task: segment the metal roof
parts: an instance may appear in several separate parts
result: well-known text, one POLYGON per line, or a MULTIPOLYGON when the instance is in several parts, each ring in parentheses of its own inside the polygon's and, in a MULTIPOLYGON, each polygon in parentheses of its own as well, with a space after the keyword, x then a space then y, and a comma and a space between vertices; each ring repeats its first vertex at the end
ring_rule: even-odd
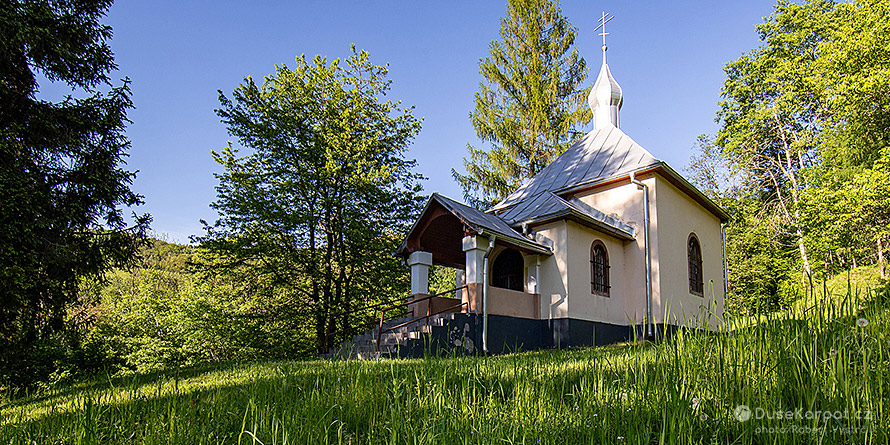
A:
MULTIPOLYGON (((434 203, 438 203, 459 219, 469 230, 488 236, 495 235, 503 241, 534 252, 552 254, 550 247, 528 238, 514 229, 525 224, 538 224, 558 219, 570 219, 625 240, 635 240, 635 231, 633 227, 618 219, 573 198, 567 200, 558 195, 569 197, 571 193, 619 178, 632 172, 657 171, 725 222, 728 218, 727 213, 663 162, 657 159, 618 128, 610 125, 591 131, 526 183, 488 211, 484 212, 436 193, 432 194, 423 213, 427 212, 434 203)), ((417 228, 416 221, 405 241, 410 238, 417 228)), ((398 250, 403 254, 407 246, 404 241, 398 250)))
POLYGON ((615 236, 622 239, 630 240, 635 239, 635 231, 633 227, 614 217, 607 215, 603 212, 575 199, 568 201, 549 191, 545 191, 516 204, 498 215, 514 228, 523 224, 534 224, 561 218, 567 217, 615 236))
POLYGON ((549 247, 529 239, 512 228, 508 223, 498 216, 484 212, 441 195, 433 192, 426 208, 435 200, 458 218, 473 231, 485 235, 495 235, 502 240, 539 253, 550 254, 552 253, 549 247))
POLYGON ((618 176, 661 163, 650 153, 619 129, 613 126, 591 131, 522 186, 489 211, 498 211, 514 205, 547 191, 555 192, 582 184, 618 176))

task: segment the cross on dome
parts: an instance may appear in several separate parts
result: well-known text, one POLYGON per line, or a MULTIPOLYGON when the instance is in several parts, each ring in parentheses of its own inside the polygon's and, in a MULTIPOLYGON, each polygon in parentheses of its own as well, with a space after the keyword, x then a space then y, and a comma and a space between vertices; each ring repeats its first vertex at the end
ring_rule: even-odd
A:
POLYGON ((623 96, 621 88, 612 76, 606 61, 606 54, 607 48, 605 40, 608 34, 604 26, 614 17, 603 11, 599 26, 594 31, 602 30, 599 34, 603 39, 603 62, 601 70, 588 96, 588 102, 594 114, 594 129, 599 129, 619 126, 619 120, 618 113, 623 103, 623 96))
POLYGON ((605 25, 614 18, 614 16, 604 11, 603 10, 601 19, 599 21, 600 24, 594 30, 595 33, 598 30, 603 29, 598 35, 602 36, 603 44, 602 42, 602 47, 604 62, 605 64, 606 50, 607 52, 606 37, 610 33, 606 32, 606 28, 605 25))

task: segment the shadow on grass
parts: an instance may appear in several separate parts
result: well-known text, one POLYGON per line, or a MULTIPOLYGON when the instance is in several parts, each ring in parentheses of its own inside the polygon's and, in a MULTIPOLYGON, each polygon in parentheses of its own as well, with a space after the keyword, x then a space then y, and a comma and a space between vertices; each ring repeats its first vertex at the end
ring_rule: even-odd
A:
POLYGON ((250 362, 218 362, 212 363, 208 362, 191 366, 158 370, 141 373, 136 373, 113 376, 108 374, 98 375, 68 384, 62 387, 45 390, 32 394, 3 400, 0 408, 4 409, 12 407, 18 407, 50 400, 56 398, 63 398, 71 394, 137 385, 150 385, 162 380, 172 379, 187 379, 210 372, 232 370, 240 367, 249 366, 250 362))
MULTIPOLYGON (((839 398, 828 393, 829 349, 839 338, 863 339, 855 326, 856 312, 837 319, 817 321, 783 317, 769 318, 729 333, 682 329, 660 342, 625 343, 601 347, 525 352, 489 357, 462 357, 380 361, 221 363, 90 382, 45 395, 39 400, 15 402, 20 413, 41 407, 40 415, 15 417, 0 427, 0 442, 73 443, 215 443, 257 438, 264 443, 345 443, 491 443, 499 441, 518 443, 613 443, 623 439, 626 443, 674 442, 763 443, 771 437, 755 435, 755 426, 782 426, 778 421, 739 422, 732 417, 736 403, 762 407, 812 407, 816 409, 843 409, 844 397, 858 397, 857 392, 886 382, 862 381, 857 369, 878 380, 886 378, 886 370, 872 365, 850 368, 861 359, 851 356, 839 365, 843 382, 851 387, 839 398)), ((880 443, 888 437, 885 429, 872 435, 824 436, 839 441, 880 443)), ((813 437, 795 433, 775 440, 779 443, 805 442, 813 437)))
MULTIPOLYGON (((589 399, 583 411, 568 415, 541 416, 541 404, 577 410, 578 399, 567 396, 564 389, 580 387, 587 376, 582 366, 574 370, 545 372, 553 360, 574 361, 588 358, 594 350, 544 352, 540 351, 482 359, 465 358, 375 362, 312 363, 310 367, 292 363, 268 363, 229 371, 253 374, 243 383, 179 391, 168 387, 173 385, 171 373, 153 373, 131 381, 134 397, 120 401, 103 399, 101 386, 83 387, 76 396, 53 394, 57 402, 71 404, 69 411, 54 411, 22 423, 0 427, 0 442, 34 441, 38 443, 78 441, 89 443, 186 443, 235 441, 245 431, 270 444, 278 427, 299 443, 337 442, 345 434, 361 442, 386 442, 397 436, 403 443, 422 436, 443 443, 489 443, 505 436, 520 441, 526 438, 563 438, 570 442, 614 440, 617 429, 629 421, 623 409, 589 399), (167 394, 144 395, 136 387, 155 383, 168 385, 167 394), (510 412, 518 399, 526 400, 529 416, 510 412), (434 397, 447 397, 445 410, 437 410, 434 397), (261 373, 278 375, 260 377, 261 373)), ((654 425, 662 415, 642 405, 633 410, 654 425)), ((197 377, 203 370, 221 371, 219 366, 190 368, 188 375, 197 377)), ((624 349, 618 346, 593 354, 604 357, 624 349)))

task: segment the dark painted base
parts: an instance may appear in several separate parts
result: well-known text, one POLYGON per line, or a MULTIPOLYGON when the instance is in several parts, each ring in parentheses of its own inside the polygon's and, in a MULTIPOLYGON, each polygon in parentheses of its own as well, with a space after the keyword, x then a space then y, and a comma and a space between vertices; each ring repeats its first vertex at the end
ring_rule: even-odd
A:
MULTIPOLYGON (((488 331, 488 352, 494 354, 546 349, 601 345, 646 338, 645 325, 621 325, 567 318, 544 320, 537 320, 497 315, 490 315, 488 331)), ((443 326, 437 326, 420 341, 414 341, 399 350, 398 357, 422 357, 430 355, 439 356, 454 354, 482 354, 482 316, 478 314, 456 314, 443 326)), ((678 329, 675 325, 654 325, 655 338, 669 336, 678 329)))

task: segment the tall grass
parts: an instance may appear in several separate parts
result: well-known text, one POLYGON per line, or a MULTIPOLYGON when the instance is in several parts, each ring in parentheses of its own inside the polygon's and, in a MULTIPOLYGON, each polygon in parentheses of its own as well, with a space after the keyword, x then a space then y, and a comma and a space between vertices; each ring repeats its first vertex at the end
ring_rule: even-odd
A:
POLYGON ((157 444, 238 443, 242 444, 415 443, 468 444, 472 443, 559 444, 590 443, 888 443, 890 439, 890 314, 886 294, 851 291, 841 295, 818 295, 819 289, 788 311, 759 318, 729 320, 723 333, 683 330, 658 343, 634 342, 606 347, 520 353, 494 357, 453 357, 410 360, 275 362, 224 365, 98 380, 59 389, 26 399, 3 402, 0 443, 124 443, 157 444))

